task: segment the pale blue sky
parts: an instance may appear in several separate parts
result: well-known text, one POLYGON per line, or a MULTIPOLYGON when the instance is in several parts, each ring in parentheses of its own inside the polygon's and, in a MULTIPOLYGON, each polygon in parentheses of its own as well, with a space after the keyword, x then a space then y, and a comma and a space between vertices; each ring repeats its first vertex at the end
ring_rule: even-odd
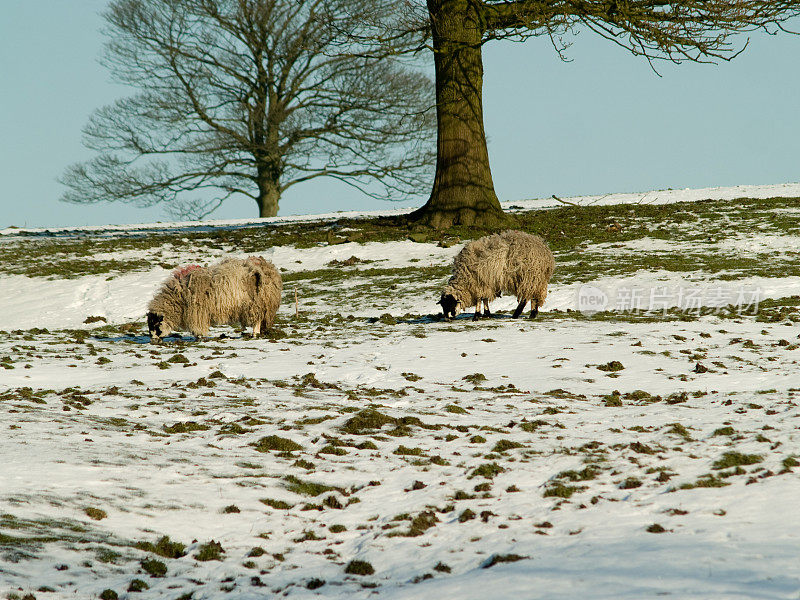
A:
MULTIPOLYGON (((800 77, 796 67, 800 51, 800 36, 755 34, 747 51, 735 61, 718 65, 660 65, 661 79, 642 61, 589 33, 583 33, 568 52, 573 62, 561 63, 545 39, 533 39, 524 43, 496 42, 485 47, 485 118, 495 184, 500 200, 655 189, 777 183, 800 180, 800 77)), ((58 202, 62 190, 56 179, 68 164, 92 156, 81 144, 81 130, 93 109, 126 94, 125 88, 111 84, 108 74, 98 63, 104 37, 99 32, 106 0, 4 0, 0 25, 0 180, 0 226, 67 226, 165 220, 162 208, 143 209, 119 204, 76 206, 58 202)), ((375 201, 337 182, 318 181, 293 188, 282 198, 280 215, 346 210, 375 209, 405 205, 375 201)), ((213 216, 221 218, 252 217, 257 213, 250 199, 232 200, 213 216)))

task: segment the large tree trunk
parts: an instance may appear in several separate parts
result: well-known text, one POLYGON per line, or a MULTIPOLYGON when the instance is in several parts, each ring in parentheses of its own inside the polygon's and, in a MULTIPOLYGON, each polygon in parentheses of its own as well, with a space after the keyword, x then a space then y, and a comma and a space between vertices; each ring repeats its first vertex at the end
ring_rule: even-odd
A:
POLYGON ((259 209, 259 217, 261 218, 277 216, 279 205, 279 194, 276 188, 260 195, 257 201, 259 209))
POLYGON ((510 224, 510 218, 503 213, 494 189, 490 168, 483 121, 482 92, 483 71, 481 49, 483 27, 477 7, 482 3, 467 0, 427 0, 432 29, 435 67, 438 129, 436 174, 430 199, 424 206, 410 215, 410 219, 439 229, 459 225, 492 228, 510 224))
MULTIPOLYGON (((276 152, 267 153, 263 151, 255 152, 256 182, 258 189, 258 196, 255 201, 258 206, 258 217, 278 217, 278 202, 281 198, 281 189, 280 182, 281 174, 280 167, 274 157, 276 152)), ((273 131, 263 131, 263 121, 259 121, 257 125, 255 142, 263 146, 268 139, 268 147, 273 148, 276 144, 273 139, 274 135, 273 131)))
POLYGON ((277 216, 279 207, 280 193, 280 189, 279 184, 268 168, 258 168, 258 196, 256 199, 259 209, 259 215, 261 218, 277 216))

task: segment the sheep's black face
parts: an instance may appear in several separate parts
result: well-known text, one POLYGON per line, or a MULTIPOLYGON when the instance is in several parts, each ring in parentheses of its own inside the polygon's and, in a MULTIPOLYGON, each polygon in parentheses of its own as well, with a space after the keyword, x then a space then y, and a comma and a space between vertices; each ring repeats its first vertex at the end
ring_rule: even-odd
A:
POLYGON ((165 333, 163 326, 164 316, 151 312, 147 313, 148 328, 152 340, 157 340, 163 337, 165 333))
POLYGON ((459 303, 455 297, 451 294, 443 294, 438 303, 442 306, 443 314, 446 319, 455 318, 459 311, 459 303))

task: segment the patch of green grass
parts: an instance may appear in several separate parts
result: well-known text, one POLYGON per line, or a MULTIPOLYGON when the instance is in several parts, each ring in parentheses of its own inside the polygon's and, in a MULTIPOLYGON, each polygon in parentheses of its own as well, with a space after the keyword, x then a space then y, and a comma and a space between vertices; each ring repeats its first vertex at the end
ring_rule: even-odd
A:
POLYGON ((98 561, 102 563, 106 563, 115 564, 122 558, 122 554, 108 548, 103 547, 99 548, 95 551, 95 556, 98 561))
MULTIPOLYGON (((354 435, 366 435, 375 433, 387 424, 394 425, 394 429, 385 432, 395 437, 408 436, 412 435, 411 426, 432 430, 438 430, 440 426, 423 423, 418 417, 406 416, 398 418, 391 417, 371 408, 362 410, 345 422, 340 429, 344 433, 354 435)), ((367 389, 360 391, 369 393, 367 389)))
POLYGON ((379 429, 388 424, 395 424, 397 420, 374 409, 364 409, 346 421, 341 428, 344 433, 356 435, 363 435, 379 429))
POLYGON ((711 488, 724 487, 730 485, 730 483, 718 478, 711 474, 707 474, 699 477, 694 483, 685 483, 680 485, 678 488, 684 490, 698 488, 711 488))
POLYGON ((480 476, 488 479, 492 479, 499 474, 505 472, 505 469, 496 463, 492 462, 488 463, 485 463, 475 468, 468 477, 470 479, 480 476))
POLYGON ((154 559, 143 559, 140 564, 143 571, 152 577, 157 578, 162 578, 168 573, 168 568, 164 562, 154 559))
POLYGON ((186 358, 187 357, 179 352, 168 359, 166 362, 174 364, 188 364, 191 362, 186 358))
POLYGON ((225 551, 219 542, 212 540, 208 542, 200 545, 197 552, 192 556, 199 561, 222 561, 223 559, 222 555, 225 551))
MULTIPOLYGON (((433 511, 423 511, 410 520, 409 528, 405 531, 393 532, 387 535, 390 537, 400 536, 405 537, 418 537, 422 535, 429 529, 435 526, 439 521, 436 515, 433 511)), ((409 517, 406 514, 395 517, 395 520, 404 520, 409 517)))
POLYGON ((287 483, 286 489, 296 494, 315 497, 329 491, 342 491, 341 489, 336 487, 308 481, 302 480, 292 475, 289 475, 283 478, 287 483))
POLYGON ((785 469, 790 469, 795 467, 800 466, 800 461, 798 461, 796 457, 792 456, 788 456, 782 460, 782 464, 785 469))
POLYGON ((243 427, 237 423, 228 423, 219 428, 218 435, 240 435, 245 434, 252 431, 243 427))
POLYGON ((342 504, 336 496, 332 494, 323 499, 322 505, 332 509, 340 510, 344 508, 342 504))
MULTIPOLYGON (((56 392, 53 390, 34 390, 28 386, 20 388, 12 389, 0 393, 0 401, 8 401, 19 400, 31 402, 38 404, 47 404, 43 397, 56 392)), ((9 364, 5 362, 11 359, 9 357, 0 357, 0 363, 9 364)))
POLYGON ((301 427, 309 425, 314 425, 322 423, 328 420, 336 418, 334 415, 324 415, 317 417, 309 417, 297 420, 295 424, 301 427))
POLYGON ((149 585, 144 581, 140 579, 133 579, 129 584, 127 591, 130 592, 141 592, 149 589, 149 585))
POLYGON ((685 440, 689 441, 693 440, 688 430, 685 426, 678 422, 667 425, 670 427, 666 431, 666 433, 678 435, 684 438, 685 440))
POLYGON ((170 434, 189 433, 197 431, 204 431, 210 429, 209 426, 192 421, 186 421, 184 422, 178 422, 171 426, 163 426, 163 430, 167 433, 170 434))
POLYGON ((261 465, 255 463, 251 463, 246 461, 241 461, 243 462, 237 462, 236 465, 237 466, 241 468, 254 470, 261 469, 261 465))
POLYGON ((101 520, 107 517, 107 512, 99 508, 91 507, 84 508, 84 513, 90 518, 94 520, 101 520))
POLYGON ((287 452, 302 450, 303 446, 297 443, 292 440, 275 435, 269 435, 261 438, 258 442, 251 444, 257 451, 262 452, 276 451, 287 452))
POLYGON ((325 585, 326 581, 318 578, 313 578, 307 581, 305 585, 306 589, 311 590, 315 590, 325 585))
POLYGON ((374 567, 369 562, 360 560, 352 560, 345 566, 345 573, 362 576, 371 575, 375 573, 374 567))
POLYGON ((748 472, 740 466, 736 466, 736 467, 730 470, 726 471, 721 471, 718 473, 718 477, 723 478, 727 478, 732 477, 738 475, 743 475, 748 472))
POLYGON ((715 436, 732 436, 736 434, 736 430, 730 426, 725 426, 717 429, 712 433, 712 437, 715 436))
POLYGON ((624 369, 624 367, 621 362, 614 360, 607 363, 603 364, 597 366, 597 369, 602 371, 609 372, 615 372, 620 371, 624 369))
POLYGON ((624 396, 625 399, 631 402, 648 403, 660 402, 662 400, 661 396, 651 394, 643 390, 634 390, 633 392, 625 393, 624 396))
POLYGON ((544 497, 554 497, 566 499, 570 498, 574 493, 582 491, 587 488, 584 486, 572 486, 566 485, 560 482, 555 482, 546 488, 543 494, 544 497))
POLYGON ((326 445, 317 452, 320 454, 327 454, 339 456, 347 455, 349 453, 345 449, 338 446, 330 445, 326 445))
POLYGON ((290 503, 281 500, 269 498, 264 498, 259 501, 267 506, 279 510, 287 510, 291 509, 294 505, 290 503))
POLYGON ((389 313, 384 313, 378 317, 376 321, 382 323, 386 325, 397 325, 398 320, 389 313))
POLYGON ((467 410, 457 405, 453 404, 449 404, 444 407, 446 412, 454 414, 468 414, 467 410))
POLYGON ((493 567, 498 564, 515 562, 529 558, 530 557, 514 554, 493 554, 482 566, 484 569, 493 567))
POLYGON ((763 456, 756 454, 746 454, 734 451, 724 452, 722 457, 712 463, 712 469, 717 470, 740 466, 744 466, 756 464, 763 461, 763 456))
POLYGON ((329 389, 340 389, 337 384, 322 382, 317 379, 315 374, 311 372, 304 374, 300 379, 299 384, 300 387, 309 387, 322 390, 329 389))
POLYGON ((502 440, 498 440, 492 450, 492 452, 500 453, 505 452, 512 449, 520 448, 524 447, 524 444, 505 439, 500 439, 502 440))
POLYGON ((629 446, 630 449, 637 453, 649 455, 655 454, 656 450, 645 444, 641 442, 637 441, 636 442, 632 442, 629 446))
POLYGON ((424 454, 423 450, 417 447, 413 448, 405 447, 407 446, 400 445, 392 452, 396 455, 407 456, 420 456, 424 454))
POLYGON ((481 383, 486 381, 487 379, 485 375, 481 373, 475 373, 470 375, 464 376, 462 379, 474 385, 478 385, 481 383))
POLYGON ((588 465, 579 471, 573 470, 561 471, 555 478, 558 479, 567 479, 572 482, 593 480, 597 477, 601 470, 595 465, 588 465))
POLYGON ((520 428, 524 431, 529 433, 533 433, 540 427, 550 425, 547 421, 539 419, 532 421, 526 421, 519 424, 520 428))
MULTIPOLYGON (((151 263, 143 259, 121 260, 114 259, 102 260, 71 258, 71 259, 36 261, 36 265, 16 261, 3 267, 3 273, 25 275, 29 277, 39 277, 69 279, 90 275, 104 275, 148 271, 151 267, 151 263)), ((25 245, 26 252, 30 249, 30 245, 25 245)), ((6 253, 0 251, 0 256, 6 253)))
POLYGON ((136 542, 133 547, 167 558, 174 559, 180 558, 186 555, 185 544, 171 540, 169 536, 161 536, 154 545, 152 542, 136 542))
POLYGON ((467 508, 459 515, 458 519, 459 523, 464 523, 471 520, 475 519, 477 515, 473 510, 467 508))
POLYGON ((619 486, 620 489, 634 489, 642 486, 642 482, 639 478, 631 476, 626 478, 619 486))

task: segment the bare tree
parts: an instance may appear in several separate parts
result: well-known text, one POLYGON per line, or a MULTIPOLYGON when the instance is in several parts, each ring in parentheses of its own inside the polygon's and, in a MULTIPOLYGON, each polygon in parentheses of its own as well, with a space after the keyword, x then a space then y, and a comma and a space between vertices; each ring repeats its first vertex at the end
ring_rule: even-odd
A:
POLYGON ((323 176, 339 179, 375 197, 389 198, 417 193, 427 185, 433 168, 433 84, 409 58, 399 37, 388 52, 380 30, 402 14, 402 0, 162 0, 113 0, 104 16, 108 24, 105 63, 117 81, 136 87, 138 93, 95 111, 84 131, 86 146, 98 152, 95 159, 69 167, 61 181, 69 187, 62 200, 79 203, 121 201, 146 206, 164 202, 174 214, 197 217, 207 215, 235 193, 253 198, 262 217, 276 215, 281 194, 293 185, 323 176))
POLYGON ((586 28, 648 60, 710 62, 717 59, 729 60, 739 54, 746 44, 735 46, 730 39, 733 34, 761 29, 773 34, 784 29, 784 24, 800 12, 800 0, 690 0, 673 2, 665 0, 427 0, 425 7, 419 0, 407 0, 416 10, 416 19, 406 22, 405 34, 428 34, 435 64, 438 139, 436 174, 430 198, 424 206, 410 216, 411 220, 442 229, 456 224, 495 227, 508 223, 495 194, 489 163, 483 119, 482 96, 482 45, 490 40, 507 39, 521 41, 533 36, 548 36, 563 59, 564 36, 586 28))

